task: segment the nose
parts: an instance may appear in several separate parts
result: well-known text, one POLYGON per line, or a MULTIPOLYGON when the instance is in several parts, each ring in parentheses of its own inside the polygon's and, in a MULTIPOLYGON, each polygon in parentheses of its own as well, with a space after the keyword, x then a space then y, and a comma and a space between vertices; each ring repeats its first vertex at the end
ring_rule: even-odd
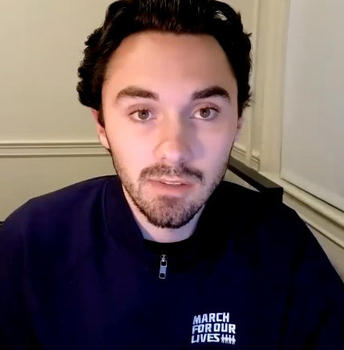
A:
POLYGON ((155 150, 155 155, 158 161, 168 164, 175 165, 185 163, 189 161, 192 155, 191 148, 192 150, 192 137, 190 127, 185 120, 183 121, 182 117, 176 116, 172 116, 174 117, 163 122, 159 125, 157 134, 158 141, 155 150))

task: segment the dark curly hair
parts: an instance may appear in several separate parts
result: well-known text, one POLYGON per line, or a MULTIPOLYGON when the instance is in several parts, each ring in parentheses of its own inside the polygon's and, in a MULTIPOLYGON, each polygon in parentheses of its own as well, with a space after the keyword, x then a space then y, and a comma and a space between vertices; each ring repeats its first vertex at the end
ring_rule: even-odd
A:
POLYGON ((213 0, 121 0, 114 2, 108 7, 104 23, 91 34, 85 43, 84 58, 78 70, 80 80, 77 86, 80 102, 84 105, 101 111, 101 91, 107 64, 112 54, 120 44, 122 40, 131 34, 147 30, 154 30, 179 34, 189 33, 196 34, 208 34, 214 36, 225 52, 233 70, 237 82, 238 92, 238 112, 240 117, 245 107, 249 105, 250 95, 249 77, 251 68, 250 50, 251 46, 249 35, 244 32, 240 14, 235 12, 230 6, 222 2, 213 0))

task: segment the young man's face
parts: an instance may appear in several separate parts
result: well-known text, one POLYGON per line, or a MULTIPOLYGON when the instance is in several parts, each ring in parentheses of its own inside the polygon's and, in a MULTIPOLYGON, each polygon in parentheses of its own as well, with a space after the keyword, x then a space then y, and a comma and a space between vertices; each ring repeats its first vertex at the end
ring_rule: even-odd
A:
MULTIPOLYGON (((214 189, 223 178, 230 152, 238 127, 237 85, 224 51, 213 37, 206 35, 177 34, 148 31, 135 34, 126 38, 112 56, 108 64, 102 91, 102 107, 105 123, 105 129, 97 122, 97 131, 103 146, 111 150, 114 164, 123 185, 127 198, 135 204, 135 208, 145 215, 149 222, 156 226, 168 228, 178 228, 188 223, 205 203, 214 189)), ((92 111, 97 120, 98 112, 92 111)))

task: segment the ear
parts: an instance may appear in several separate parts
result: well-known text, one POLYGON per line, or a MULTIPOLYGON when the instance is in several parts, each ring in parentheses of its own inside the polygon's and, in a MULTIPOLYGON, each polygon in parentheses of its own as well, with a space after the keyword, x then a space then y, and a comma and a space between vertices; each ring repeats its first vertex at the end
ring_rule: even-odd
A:
POLYGON ((100 114, 99 111, 91 108, 91 112, 96 124, 96 129, 98 137, 100 142, 103 146, 105 148, 108 150, 110 150, 109 142, 108 141, 106 132, 105 128, 99 121, 100 114))
POLYGON ((238 119, 237 124, 237 128, 235 137, 234 141, 235 143, 238 139, 240 134, 241 128, 242 130, 243 120, 243 116, 240 116, 238 119))

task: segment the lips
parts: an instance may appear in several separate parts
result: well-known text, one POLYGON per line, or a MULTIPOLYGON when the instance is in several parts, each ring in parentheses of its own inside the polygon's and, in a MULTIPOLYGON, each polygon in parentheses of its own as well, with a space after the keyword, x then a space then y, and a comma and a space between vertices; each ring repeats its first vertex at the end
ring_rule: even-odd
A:
POLYGON ((152 178, 147 180, 147 184, 152 192, 157 195, 162 195, 166 196, 179 197, 179 198, 187 196, 194 187, 194 183, 184 179, 176 178, 170 179, 172 178, 152 178))
POLYGON ((175 186, 186 185, 191 185, 191 182, 184 179, 173 179, 163 178, 153 179, 155 178, 149 180, 152 181, 159 182, 163 184, 175 186))

